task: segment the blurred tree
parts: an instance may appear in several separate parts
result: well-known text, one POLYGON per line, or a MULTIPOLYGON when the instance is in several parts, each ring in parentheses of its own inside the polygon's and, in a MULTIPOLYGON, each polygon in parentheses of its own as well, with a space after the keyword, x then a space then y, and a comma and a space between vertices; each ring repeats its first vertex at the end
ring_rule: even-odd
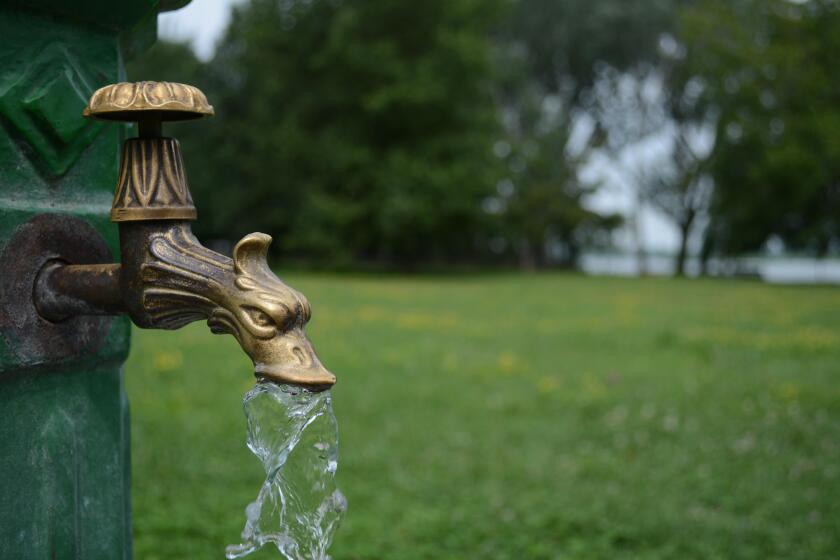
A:
POLYGON ((670 2, 666 5, 654 3, 651 7, 658 7, 656 22, 636 64, 623 69, 602 65, 595 74, 592 101, 588 110, 596 119, 600 137, 597 150, 624 173, 624 181, 633 188, 634 206, 631 217, 636 226, 635 232, 639 269, 644 274, 645 261, 637 216, 645 206, 651 206, 672 220, 677 227, 678 247, 675 262, 675 275, 685 274, 689 238, 696 233, 702 233, 711 198, 713 182, 709 169, 716 137, 717 107, 702 96, 702 79, 686 61, 686 44, 679 35, 679 9, 693 4, 688 0, 670 2))
POLYGON ((638 270, 641 275, 647 274, 647 259, 642 233, 641 212, 650 202, 651 189, 645 187, 662 172, 658 164, 654 168, 648 158, 638 158, 639 148, 657 136, 661 136, 670 123, 663 101, 665 91, 663 86, 661 70, 655 64, 641 64, 636 69, 622 71, 609 67, 602 67, 592 89, 592 101, 587 108, 587 114, 592 115, 597 124, 595 148, 590 157, 608 161, 610 165, 597 165, 601 173, 621 173, 618 189, 630 187, 631 205, 627 212, 628 224, 634 243, 638 270))
MULTIPOLYGON (((711 196, 710 168, 720 178, 717 116, 724 113, 718 93, 721 56, 737 66, 754 60, 703 47, 710 27, 734 10, 746 21, 756 0, 565 0, 432 0, 422 3, 352 0, 253 0, 237 8, 213 62, 203 66, 184 45, 160 44, 129 69, 131 77, 188 81, 205 89, 217 109, 216 124, 172 127, 184 144, 191 181, 202 217, 195 227, 203 236, 231 238, 257 228, 274 234, 281 252, 336 263, 375 261, 403 264, 472 259, 486 255, 488 249, 517 256, 523 265, 573 264, 582 244, 602 237, 620 220, 586 210, 585 199, 599 185, 582 181, 579 170, 595 148, 616 158, 628 146, 665 129, 674 141, 665 163, 635 175, 640 199, 667 212, 683 232, 677 271, 683 271, 688 237, 711 196), (677 26, 675 16, 680 6, 688 6, 677 26), (716 146, 712 162, 704 137, 716 146)), ((735 222, 716 211, 710 232, 723 240, 735 222)), ((716 207, 729 206, 724 192, 715 198, 716 207)))
POLYGON ((497 153, 507 166, 496 205, 505 223, 508 243, 518 254, 521 262, 532 265, 543 264, 552 253, 558 253, 561 264, 573 265, 582 244, 600 231, 616 227, 621 222, 616 215, 601 216, 585 208, 584 200, 598 185, 581 182, 578 171, 593 146, 602 145, 609 134, 614 142, 619 138, 615 123, 602 118, 605 113, 597 110, 596 88, 607 71, 621 75, 641 68, 656 55, 659 33, 671 24, 674 13, 672 0, 569 0, 562 2, 547 0, 514 0, 509 15, 497 36, 500 76, 497 96, 507 137, 497 145, 497 153))
POLYGON ((772 238, 780 239, 788 249, 809 251, 821 256, 840 243, 840 131, 840 73, 836 72, 840 45, 840 2, 833 0, 812 0, 796 3, 783 0, 700 0, 697 5, 686 9, 682 19, 683 34, 689 47, 688 60, 693 72, 703 77, 702 94, 708 103, 719 107, 718 137, 711 169, 716 184, 712 206, 711 223, 703 255, 731 255, 760 250, 772 238))
MULTIPOLYGON (((719 108, 702 95, 704 78, 697 75, 688 60, 686 44, 671 34, 665 34, 660 37, 659 55, 655 68, 662 81, 660 103, 666 120, 665 129, 671 145, 666 160, 655 175, 640 185, 644 198, 674 221, 678 228, 679 241, 675 270, 677 276, 685 276, 689 240, 701 217, 707 219, 713 194, 714 180, 710 171, 717 139, 719 108)), ((706 228, 701 233, 706 234, 706 228)))
POLYGON ((558 96, 566 106, 588 106, 592 101, 592 87, 602 69, 609 67, 622 71, 632 70, 657 57, 660 33, 673 27, 676 6, 680 0, 546 0, 513 0, 513 8, 500 36, 507 40, 526 68, 528 75, 538 83, 547 94, 558 96))
POLYGON ((431 0, 420 2, 345 0, 254 0, 234 9, 231 24, 206 70, 218 121, 201 145, 207 149, 201 173, 212 193, 202 192, 200 202, 214 217, 207 222, 213 236, 233 236, 258 228, 273 234, 281 252, 338 264, 354 261, 384 261, 407 265, 418 262, 469 258, 483 250, 477 244, 486 225, 480 204, 495 186, 498 167, 490 150, 498 128, 492 94, 488 34, 502 8, 500 3, 474 0, 431 0))
POLYGON ((553 264, 572 266, 576 263, 581 245, 591 241, 600 232, 616 227, 619 222, 616 216, 602 216, 583 207, 582 198, 594 190, 594 186, 585 184, 578 178, 577 170, 583 155, 569 151, 572 121, 563 113, 559 104, 553 104, 537 93, 527 97, 521 92, 514 110, 509 105, 503 109, 506 119, 506 136, 494 146, 497 157, 505 164, 505 178, 498 182, 496 195, 485 200, 485 211, 498 216, 501 224, 501 232, 507 249, 516 255, 522 268, 540 268, 553 264))
POLYGON ((678 227, 679 243, 674 272, 678 276, 685 276, 689 238, 699 218, 707 212, 712 198, 714 182, 709 170, 712 150, 710 144, 704 137, 709 135, 708 129, 677 121, 673 124, 672 143, 664 165, 653 170, 642 171, 639 187, 643 198, 673 220, 678 227))
POLYGON ((146 80, 153 81, 178 81, 182 82, 186 79, 197 80, 205 80, 199 87, 207 88, 205 65, 198 59, 189 45, 184 43, 178 43, 160 40, 140 56, 131 59, 126 66, 126 71, 129 79, 136 81, 146 80))
POLYGON ((652 86, 648 95, 643 94, 648 84, 640 83, 641 92, 634 112, 646 117, 656 114, 648 125, 658 123, 655 133, 661 142, 667 142, 667 149, 662 157, 656 158, 640 168, 637 177, 637 190, 641 199, 669 217, 677 225, 678 243, 674 272, 678 276, 685 276, 689 240, 694 232, 705 234, 700 218, 707 218, 713 194, 714 181, 710 169, 714 152, 719 109, 702 96, 703 78, 693 73, 686 57, 686 45, 669 33, 664 33, 660 37, 659 56, 649 70, 652 86))

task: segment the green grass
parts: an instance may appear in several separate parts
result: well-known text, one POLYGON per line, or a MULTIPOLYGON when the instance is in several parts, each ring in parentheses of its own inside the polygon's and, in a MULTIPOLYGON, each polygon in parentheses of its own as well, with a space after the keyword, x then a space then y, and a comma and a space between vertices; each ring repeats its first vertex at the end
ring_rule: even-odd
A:
MULTIPOLYGON (((323 361, 339 378, 333 397, 341 433, 339 480, 350 506, 331 552, 336 559, 715 558, 836 558, 840 550, 840 289, 769 286, 748 282, 607 279, 555 274, 403 278, 294 274, 285 279, 308 295, 315 313, 309 331, 323 361)), ((126 382, 132 406, 135 552, 138 559, 222 558, 225 544, 238 542, 245 505, 254 498, 263 478, 260 464, 246 449, 241 397, 253 383, 248 361, 231 337, 213 337, 202 324, 176 332, 136 332, 126 382)), ((253 558, 277 558, 274 550, 265 549, 253 558)))

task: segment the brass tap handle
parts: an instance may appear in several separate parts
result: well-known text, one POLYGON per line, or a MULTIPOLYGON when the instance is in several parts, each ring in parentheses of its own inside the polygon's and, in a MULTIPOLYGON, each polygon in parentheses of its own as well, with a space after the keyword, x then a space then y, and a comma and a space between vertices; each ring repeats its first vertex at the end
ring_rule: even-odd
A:
POLYGON ((156 220, 194 220, 197 216, 187 181, 179 143, 176 139, 162 137, 162 122, 190 120, 211 116, 214 112, 205 95, 196 87, 176 83, 143 81, 134 83, 119 83, 106 86, 95 91, 83 113, 84 117, 114 121, 138 122, 139 137, 126 140, 122 153, 120 169, 110 219, 115 222, 156 220))
POLYGON ((97 90, 91 97, 88 105, 83 112, 83 116, 96 119, 129 122, 138 122, 141 137, 161 137, 161 122, 166 121, 183 121, 212 116, 214 111, 203 92, 194 86, 170 82, 141 81, 132 83, 126 82, 108 85, 97 90))

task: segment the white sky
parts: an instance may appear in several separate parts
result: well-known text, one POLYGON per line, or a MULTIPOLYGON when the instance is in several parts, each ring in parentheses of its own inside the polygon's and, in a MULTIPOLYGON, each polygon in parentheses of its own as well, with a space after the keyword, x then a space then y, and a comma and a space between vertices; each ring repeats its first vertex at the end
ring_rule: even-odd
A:
MULTIPOLYGON (((159 17, 158 31, 161 38, 189 42, 199 57, 205 61, 212 57, 215 47, 229 20, 231 7, 245 0, 193 0, 185 7, 176 11, 163 13, 159 17)), ((633 198, 631 186, 623 180, 620 166, 594 162, 587 171, 601 176, 606 184, 587 203, 594 210, 608 212, 625 212, 633 206, 633 198)), ((641 233, 642 243, 648 251, 675 251, 677 244, 676 228, 665 216, 650 208, 645 208, 641 213, 641 233)), ((630 250, 633 246, 633 238, 628 227, 617 235, 616 243, 619 247, 630 250)), ((629 158, 643 158, 650 157, 655 148, 647 149, 643 146, 624 155, 629 158)))
POLYGON ((231 7, 243 0, 193 0, 185 7, 177 11, 161 13, 158 20, 158 31, 161 38, 165 39, 190 42, 197 55, 204 60, 208 60, 213 54, 216 42, 224 31, 229 20, 231 7))

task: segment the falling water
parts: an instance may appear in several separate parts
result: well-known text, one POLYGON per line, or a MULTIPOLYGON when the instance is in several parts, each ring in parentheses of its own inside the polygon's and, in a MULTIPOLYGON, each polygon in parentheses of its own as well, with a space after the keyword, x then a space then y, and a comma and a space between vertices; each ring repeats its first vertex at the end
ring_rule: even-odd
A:
POLYGON ((263 464, 267 476, 255 501, 247 506, 241 544, 227 546, 226 557, 232 559, 243 557, 272 542, 287 560, 328 560, 327 550, 346 506, 346 500, 336 485, 338 434, 329 391, 312 392, 294 386, 259 381, 243 398, 248 427, 247 445, 263 464))

